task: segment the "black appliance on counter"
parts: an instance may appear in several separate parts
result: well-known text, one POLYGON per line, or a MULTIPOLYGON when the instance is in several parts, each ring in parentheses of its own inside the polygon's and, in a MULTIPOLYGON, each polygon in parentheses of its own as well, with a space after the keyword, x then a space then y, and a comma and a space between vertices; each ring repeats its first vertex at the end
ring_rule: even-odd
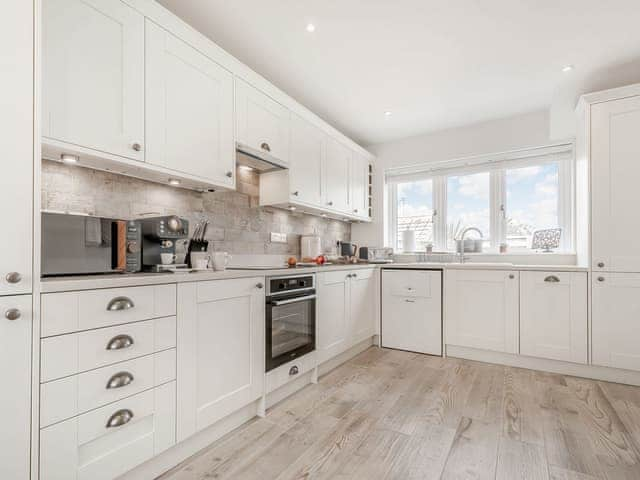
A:
POLYGON ((161 257, 162 254, 176 255, 176 246, 178 241, 188 237, 189 228, 189 224, 188 220, 175 216, 161 216, 159 217, 146 218, 139 220, 142 231, 142 270, 150 272, 160 272, 168 270, 171 267, 182 266, 186 267, 186 264, 182 265, 171 265, 163 264, 161 257))
POLYGON ((266 306, 266 368, 267 372, 316 349, 316 302, 315 275, 310 275, 267 277, 266 306))
POLYGON ((42 276, 53 276, 133 272, 139 272, 142 268, 141 245, 142 234, 140 222, 92 216, 42 212, 41 261, 42 276))

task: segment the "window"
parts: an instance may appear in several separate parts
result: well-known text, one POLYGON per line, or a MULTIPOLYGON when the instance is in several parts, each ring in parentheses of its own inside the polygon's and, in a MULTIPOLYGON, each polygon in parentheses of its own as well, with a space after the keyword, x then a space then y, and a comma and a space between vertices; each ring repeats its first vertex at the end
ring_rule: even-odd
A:
POLYGON ((460 238, 461 232, 468 227, 477 227, 483 232, 483 239, 490 240, 490 176, 489 171, 467 175, 456 175, 447 177, 446 239, 447 250, 456 250, 455 241, 460 238))
MULTIPOLYGON (((450 162, 442 162, 429 170, 419 169, 409 172, 398 169, 385 172, 388 191, 388 244, 402 252, 402 233, 407 230, 414 230, 418 252, 431 243, 436 251, 454 251, 461 232, 468 227, 476 227, 483 232, 483 246, 485 251, 497 251, 501 244, 506 244, 510 252, 525 252, 530 250, 534 231, 558 227, 562 230, 560 251, 572 251, 573 167, 573 145, 559 145, 501 155, 450 162)), ((478 234, 470 233, 469 238, 475 238, 478 234)))
POLYGON ((433 180, 428 180, 418 181, 398 184, 397 189, 396 203, 397 213, 396 245, 398 249, 403 250, 402 239, 402 232, 408 230, 415 230, 416 246, 420 249, 424 250, 429 243, 433 243, 433 180))

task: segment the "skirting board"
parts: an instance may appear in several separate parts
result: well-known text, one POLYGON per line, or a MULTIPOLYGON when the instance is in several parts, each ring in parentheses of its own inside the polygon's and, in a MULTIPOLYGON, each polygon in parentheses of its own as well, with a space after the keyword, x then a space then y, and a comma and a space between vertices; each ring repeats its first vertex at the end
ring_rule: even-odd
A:
POLYGON ((488 363, 500 364, 519 368, 523 368, 591 379, 631 385, 640 386, 640 372, 590 365, 586 365, 532 357, 450 345, 446 345, 446 351, 447 357, 454 357, 488 363))
MULTIPOLYGON (((146 480, 153 479, 170 470, 182 462, 196 454, 224 436, 256 417, 260 401, 258 400, 244 407, 213 425, 177 444, 166 451, 146 462, 120 477, 118 480, 146 480)), ((375 343, 375 336, 360 343, 343 353, 319 366, 320 374, 325 374, 368 348, 375 343)), ((311 372, 308 373, 275 391, 267 396, 267 405, 273 405, 299 390, 311 382, 311 372)))

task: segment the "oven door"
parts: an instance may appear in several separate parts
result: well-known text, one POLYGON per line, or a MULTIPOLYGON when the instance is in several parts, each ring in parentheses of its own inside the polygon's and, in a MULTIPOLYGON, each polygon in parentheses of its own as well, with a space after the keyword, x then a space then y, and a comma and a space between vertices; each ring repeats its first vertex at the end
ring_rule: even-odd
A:
POLYGON ((316 300, 316 294, 307 292, 298 296, 281 298, 268 297, 266 307, 266 372, 271 370, 298 357, 315 350, 316 300))

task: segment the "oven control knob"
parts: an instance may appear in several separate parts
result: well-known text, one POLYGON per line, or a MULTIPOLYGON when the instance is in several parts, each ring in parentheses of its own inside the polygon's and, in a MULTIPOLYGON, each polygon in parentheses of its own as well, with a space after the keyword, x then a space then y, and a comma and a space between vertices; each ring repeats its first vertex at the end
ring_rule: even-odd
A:
POLYGON ((284 283, 279 283, 278 285, 278 289, 283 290, 284 290, 286 286, 285 285, 284 283))
POLYGON ((305 282, 306 281, 302 280, 300 281, 299 281, 298 285, 301 287, 305 287, 306 285, 305 286, 305 282))
POLYGON ((138 253, 140 250, 139 245, 137 241, 132 241, 127 243, 127 252, 130 253, 138 253))

